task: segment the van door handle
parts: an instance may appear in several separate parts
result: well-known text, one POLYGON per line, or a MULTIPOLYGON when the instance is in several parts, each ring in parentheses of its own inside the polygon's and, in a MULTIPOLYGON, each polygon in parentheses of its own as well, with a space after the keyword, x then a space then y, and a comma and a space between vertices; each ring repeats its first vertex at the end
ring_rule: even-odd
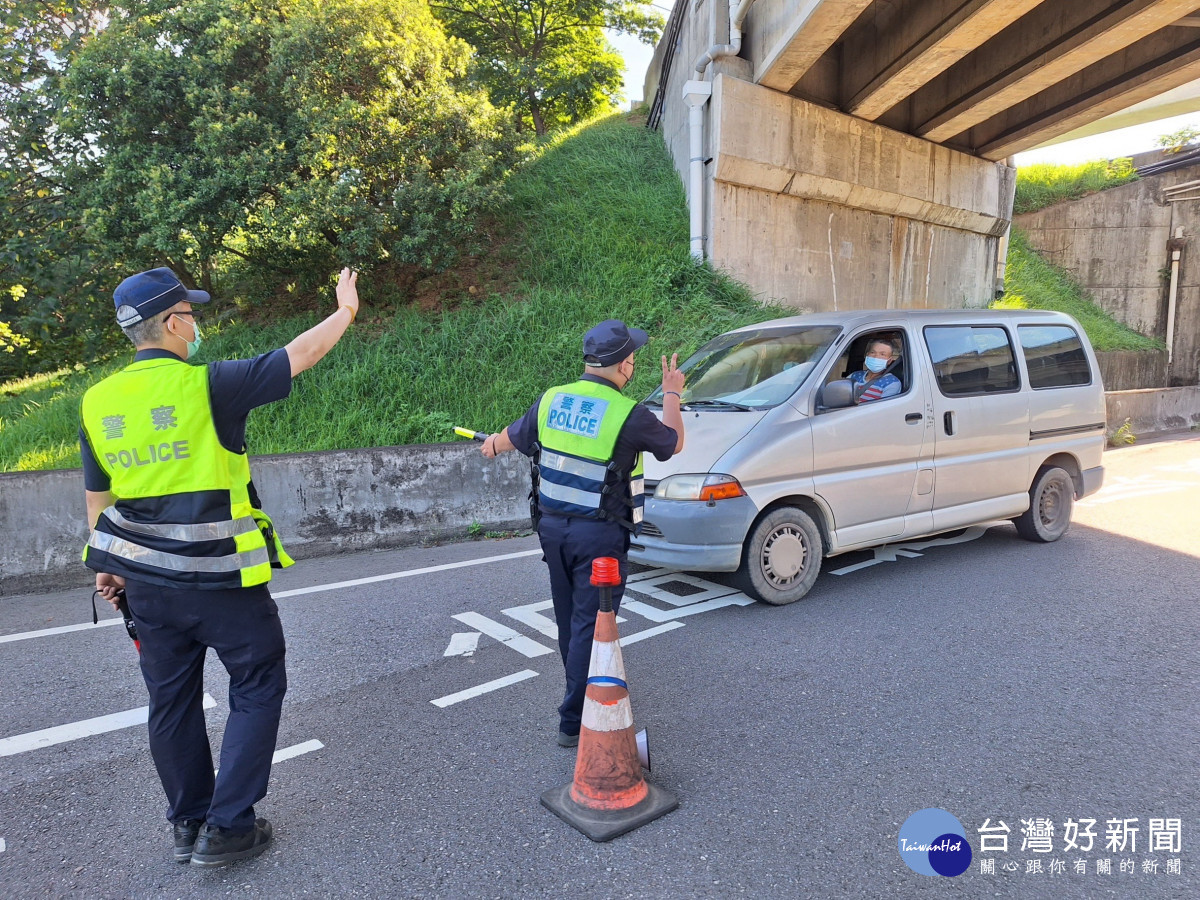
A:
POLYGON ((945 435, 953 435, 955 431, 954 415, 953 411, 945 411, 943 419, 945 435))
POLYGON ((905 420, 907 424, 916 424, 923 420, 923 414, 918 412, 910 413, 905 416, 905 420))

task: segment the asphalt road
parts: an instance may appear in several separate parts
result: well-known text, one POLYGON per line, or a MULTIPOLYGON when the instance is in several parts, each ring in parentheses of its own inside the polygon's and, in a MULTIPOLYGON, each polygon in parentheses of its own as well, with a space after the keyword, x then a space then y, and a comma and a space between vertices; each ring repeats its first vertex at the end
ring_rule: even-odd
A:
MULTIPOLYGON (((575 754, 554 743, 563 677, 550 626, 548 582, 533 538, 487 540, 303 562, 273 582, 289 642, 290 687, 278 747, 291 756, 276 763, 269 795, 258 809, 277 827, 274 847, 257 860, 210 872, 173 864, 163 802, 141 725, 127 723, 146 702, 133 647, 119 626, 92 626, 85 590, 16 597, 0 601, 0 895, 15 897, 839 897, 843 896, 1184 897, 1200 895, 1200 734, 1196 696, 1200 516, 1200 435, 1109 451, 1105 489, 1077 507, 1072 529, 1055 545, 1028 544, 1007 524, 831 559, 808 598, 782 609, 751 603, 717 578, 683 582, 646 573, 631 588, 621 626, 635 718, 651 735, 654 783, 679 797, 680 809, 611 843, 596 845, 538 805, 540 793, 571 780, 575 754), (910 871, 896 845, 907 817, 931 806, 958 817, 974 854, 970 868, 953 879, 910 871), (1068 820, 1095 819, 1093 847, 1063 850, 1068 820), (511 684, 461 699, 459 693, 510 677, 511 684), (1124 850, 1107 847, 1118 819, 1124 850), (1006 851, 995 849, 1001 821, 1008 829, 1006 851), (32 636, 28 633, 77 625, 77 630, 32 636)), ((224 671, 209 661, 210 734, 217 747, 227 706, 224 671)))

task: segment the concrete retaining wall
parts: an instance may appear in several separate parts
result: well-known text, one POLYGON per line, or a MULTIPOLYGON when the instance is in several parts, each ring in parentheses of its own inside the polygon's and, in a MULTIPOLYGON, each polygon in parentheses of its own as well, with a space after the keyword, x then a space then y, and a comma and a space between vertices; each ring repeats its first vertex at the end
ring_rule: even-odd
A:
POLYGON ((1128 418, 1133 434, 1140 436, 1189 429, 1200 429, 1200 386, 1183 387, 1154 390, 1135 390, 1106 393, 1108 432, 1112 435, 1128 418))
MULTIPOLYGON (((464 535, 474 521, 489 529, 528 527, 529 462, 515 452, 490 461, 480 455, 478 445, 458 443, 254 457, 252 465, 256 487, 289 552, 297 559, 345 551, 385 548, 464 535)), ((81 469, 0 475, 0 585, 0 595, 37 590, 48 585, 86 584, 92 577, 79 560, 86 539, 84 491, 81 469)))
POLYGON ((1146 351, 1097 351, 1096 354, 1105 389, 1109 392, 1126 391, 1163 387, 1167 382, 1167 355, 1165 351, 1150 350, 1146 351))
MULTIPOLYGON (((1193 200, 1171 201, 1168 189, 1200 178, 1200 166, 1188 166, 1014 217, 1014 224, 1027 232, 1031 246, 1052 263, 1066 269, 1107 313, 1139 333, 1166 338, 1171 258, 1170 240, 1179 233, 1181 258, 1179 266, 1171 364, 1161 380, 1139 387, 1184 386, 1200 384, 1200 267, 1193 248, 1200 233, 1200 204, 1193 200)), ((1157 161, 1157 154, 1134 157, 1135 166, 1157 161)))

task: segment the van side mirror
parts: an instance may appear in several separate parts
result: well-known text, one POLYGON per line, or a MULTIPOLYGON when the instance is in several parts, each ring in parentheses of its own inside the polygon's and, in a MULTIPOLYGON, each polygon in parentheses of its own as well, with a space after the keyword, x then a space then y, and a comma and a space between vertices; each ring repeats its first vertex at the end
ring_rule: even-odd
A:
POLYGON ((853 383, 848 379, 841 379, 829 382, 824 386, 821 396, 821 405, 826 408, 841 408, 854 406, 853 383))

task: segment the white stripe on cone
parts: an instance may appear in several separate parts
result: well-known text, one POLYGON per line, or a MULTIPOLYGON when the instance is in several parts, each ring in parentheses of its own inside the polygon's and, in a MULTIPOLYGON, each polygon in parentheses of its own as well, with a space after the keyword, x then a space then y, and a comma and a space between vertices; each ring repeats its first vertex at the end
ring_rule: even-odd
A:
POLYGON ((632 727, 633 723, 632 711, 628 696, 622 697, 616 704, 603 704, 585 695, 582 723, 583 727, 596 732, 609 732, 620 731, 632 727))
POLYGON ((615 677, 625 682, 625 675, 621 650, 619 642, 594 641, 589 668, 589 677, 615 677))

